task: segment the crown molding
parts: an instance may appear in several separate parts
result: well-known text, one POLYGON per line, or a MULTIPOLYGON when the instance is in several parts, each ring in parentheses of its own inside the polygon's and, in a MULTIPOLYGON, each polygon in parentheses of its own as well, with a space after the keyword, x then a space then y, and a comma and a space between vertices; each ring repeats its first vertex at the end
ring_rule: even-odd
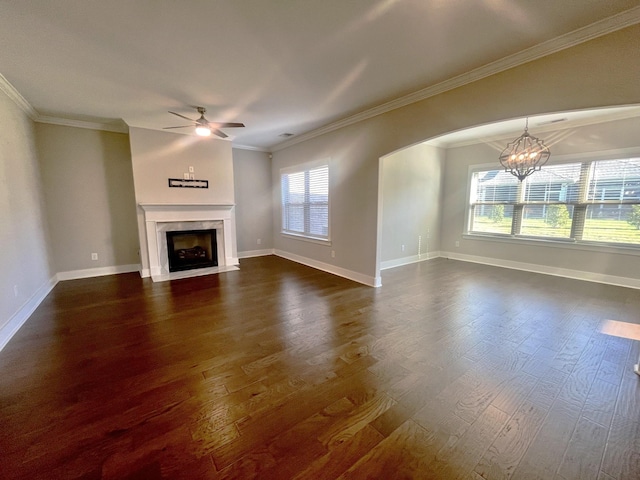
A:
POLYGON ((3 92, 34 122, 67 126, 120 133, 128 133, 128 128, 123 121, 121 125, 70 119, 52 116, 41 115, 1 73, 0 75, 0 90, 3 92))
POLYGON ((107 123, 86 121, 82 120, 70 119, 52 116, 43 115, 39 115, 34 120, 39 123, 49 124, 96 130, 120 133, 128 133, 129 131, 128 127, 123 121, 121 125, 107 123))
POLYGON ((6 94, 30 119, 35 121, 39 114, 35 109, 20 93, 1 73, 0 76, 0 90, 6 94))
POLYGON ((316 137, 431 97, 541 58, 636 24, 640 23, 640 6, 630 9, 521 51, 441 82, 335 122, 329 124, 273 146, 271 150, 275 152, 316 137))
POLYGON ((245 150, 261 152, 266 153, 271 153, 271 152, 268 148, 249 146, 250 145, 245 145, 233 144, 232 148, 235 149, 245 150))

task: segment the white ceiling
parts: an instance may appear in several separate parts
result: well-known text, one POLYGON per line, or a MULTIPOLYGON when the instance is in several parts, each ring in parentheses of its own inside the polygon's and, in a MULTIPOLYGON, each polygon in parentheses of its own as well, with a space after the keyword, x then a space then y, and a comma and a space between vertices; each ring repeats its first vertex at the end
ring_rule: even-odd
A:
POLYGON ((0 0, 0 73, 17 89, 43 120, 51 117, 119 125, 123 119, 128 125, 154 129, 182 124, 180 119, 166 112, 172 110, 196 119, 195 105, 205 106, 209 120, 244 122, 247 128, 228 130, 235 144, 269 150, 286 139, 278 136, 284 132, 300 136, 425 89, 449 82, 468 72, 504 59, 580 32, 603 33, 617 23, 640 23, 638 0, 288 0, 107 0, 0 0))

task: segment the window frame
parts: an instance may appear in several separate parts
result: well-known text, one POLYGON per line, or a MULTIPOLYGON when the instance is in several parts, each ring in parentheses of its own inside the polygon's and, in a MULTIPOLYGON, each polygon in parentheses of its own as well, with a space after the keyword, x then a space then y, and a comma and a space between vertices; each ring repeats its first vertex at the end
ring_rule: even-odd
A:
MULTIPOLYGON (((571 219, 571 231, 569 237, 535 236, 514 233, 513 227, 514 221, 512 217, 512 233, 497 233, 476 231, 472 230, 474 207, 471 201, 476 192, 471 190, 475 187, 474 177, 477 173, 495 170, 504 170, 499 165, 484 163, 469 166, 466 193, 466 202, 463 233, 463 237, 470 239, 480 239, 501 241, 520 244, 525 243, 532 245, 549 244, 566 247, 599 251, 624 251, 631 254, 640 255, 640 243, 627 243, 599 240, 586 240, 581 237, 584 232, 586 212, 590 206, 613 204, 640 204, 640 200, 616 202, 610 200, 598 201, 590 200, 588 195, 590 187, 592 164, 605 161, 617 161, 637 158, 640 154, 640 147, 639 148, 621 149, 605 152, 594 152, 583 154, 574 154, 555 157, 553 162, 548 162, 547 167, 576 163, 587 165, 588 176, 585 183, 578 202, 548 202, 544 205, 560 204, 574 207, 571 219), (578 226, 575 221, 580 208, 583 216, 578 226), (575 235, 575 228, 579 229, 579 235, 575 235)), ((518 188, 518 200, 513 203, 504 202, 504 206, 516 204, 524 199, 524 189, 521 184, 518 188)), ((523 202, 519 204, 524 207, 542 203, 536 202, 523 202)))
MULTIPOLYGON (((280 169, 280 179, 279 183, 280 189, 280 234, 288 238, 326 245, 331 245, 331 170, 330 159, 325 159, 298 164, 280 169), (299 232, 285 229, 285 211, 284 184, 283 180, 284 176, 299 173, 304 173, 306 178, 310 171, 319 169, 323 167, 327 167, 327 200, 326 204, 327 220, 327 236, 312 234, 309 232, 299 232)), ((318 203, 303 201, 303 206, 305 231, 310 225, 308 218, 311 206, 318 203)), ((308 179, 305 182, 305 199, 309 197, 308 187, 309 189, 308 179)))

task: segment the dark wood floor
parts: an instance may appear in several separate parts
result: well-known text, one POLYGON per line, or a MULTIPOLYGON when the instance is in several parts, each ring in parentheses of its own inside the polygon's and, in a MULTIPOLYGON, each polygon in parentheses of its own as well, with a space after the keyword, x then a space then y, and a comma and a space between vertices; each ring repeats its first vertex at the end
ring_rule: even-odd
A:
POLYGON ((639 352, 638 342, 599 333, 599 324, 606 319, 640 323, 640 291, 440 259, 384 271, 382 288, 374 289, 275 257, 242 260, 241 271, 156 284, 133 274, 60 282, 0 355, 0 477, 10 479, 251 479, 416 478, 461 479, 640 479, 640 379, 631 370, 639 352))

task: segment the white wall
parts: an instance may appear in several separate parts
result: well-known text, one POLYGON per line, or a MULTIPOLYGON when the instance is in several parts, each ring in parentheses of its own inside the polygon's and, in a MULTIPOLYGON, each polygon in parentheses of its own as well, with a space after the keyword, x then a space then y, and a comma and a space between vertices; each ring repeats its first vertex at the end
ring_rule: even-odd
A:
POLYGON ((383 268, 437 256, 440 249, 441 188, 445 154, 444 150, 423 143, 397 152, 382 159, 382 248, 381 259, 383 268))
MULTIPOLYGON (((335 234, 332 247, 336 252, 335 260, 329 257, 330 249, 320 245, 292 240, 276 234, 274 244, 276 249, 307 259, 307 263, 317 262, 359 275, 374 282, 379 280, 379 269, 381 252, 382 224, 378 222, 378 181, 379 159, 390 153, 439 135, 476 125, 541 113, 640 103, 640 56, 637 51, 640 34, 640 25, 624 29, 441 94, 274 152, 272 177, 276 183, 280 168, 301 162, 330 157, 333 161, 331 200, 331 229, 335 234)), ((275 208, 274 225, 278 225, 280 210, 275 208)))
MULTIPOLYGON (((589 278, 616 283, 640 286, 640 254, 627 249, 610 247, 602 248, 579 246, 542 244, 538 242, 514 241, 508 242, 470 236, 464 236, 469 167, 475 165, 494 165, 498 168, 497 156, 499 152, 490 145, 481 144, 448 149, 446 155, 445 169, 443 226, 442 233, 442 249, 446 251, 445 255, 455 258, 470 257, 475 260, 488 263, 510 265, 514 262, 523 263, 525 268, 551 273, 555 272, 580 278, 589 278), (458 240, 460 247, 454 246, 458 240), (570 271, 586 272, 581 274, 570 271)), ((546 141, 553 138, 551 162, 563 158, 574 158, 578 161, 585 156, 601 155, 605 158, 617 158, 629 150, 633 156, 640 156, 640 117, 539 134, 546 141)), ((531 133, 538 136, 534 129, 531 133)))
POLYGON ((124 134, 47 124, 36 124, 36 139, 52 242, 52 250, 56 272, 73 272, 97 269, 123 267, 130 270, 139 263, 137 230, 131 161, 128 136, 124 134), (90 260, 93 252, 98 253, 98 261, 90 260))
POLYGON ((239 258, 268 253, 273 249, 273 213, 272 198, 271 161, 269 154, 264 152, 241 149, 233 149, 234 182, 236 205, 236 229, 239 258))
POLYGON ((49 238, 37 158, 33 123, 17 105, 2 92, 0 94, 0 169, 0 266, 0 350, 27 318, 52 287, 54 272, 48 247, 49 238))
MULTIPOLYGON (((232 146, 231 142, 209 137, 205 138, 201 137, 131 127, 129 132, 136 203, 181 204, 235 204, 233 169, 232 146), (183 173, 189 173, 189 166, 193 166, 196 179, 209 181, 209 188, 169 188, 168 178, 183 178, 183 173)), ((140 240, 140 254, 143 272, 149 269, 144 211, 137 206, 138 224, 138 232, 140 240)))

